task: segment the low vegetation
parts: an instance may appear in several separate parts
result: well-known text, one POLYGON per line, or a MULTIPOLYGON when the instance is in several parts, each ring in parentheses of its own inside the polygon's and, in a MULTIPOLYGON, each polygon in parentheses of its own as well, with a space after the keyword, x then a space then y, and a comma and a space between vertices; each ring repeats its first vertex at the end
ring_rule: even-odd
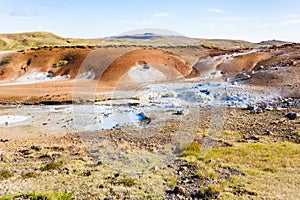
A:
MULTIPOLYGON (((210 180, 211 185, 201 188, 199 195, 206 196, 209 194, 211 198, 216 195, 222 199, 237 199, 241 196, 246 199, 255 197, 257 199, 263 198, 274 199, 279 195, 285 196, 289 199, 295 199, 295 192, 293 188, 300 180, 294 177, 299 177, 300 171, 300 152, 299 145, 294 143, 286 142, 271 143, 266 142, 252 143, 236 143, 232 146, 224 147, 216 147, 209 150, 194 142, 182 155, 182 159, 186 160, 187 162, 200 168, 200 169, 195 175, 199 178, 205 180, 210 180), (224 169, 230 169, 232 173, 231 177, 223 181, 220 172, 224 169)), ((227 136, 232 134, 226 133, 227 136)))
POLYGON ((51 66, 54 68, 66 66, 68 63, 68 61, 66 60, 61 60, 56 63, 52 65, 54 66, 51 66))
POLYGON ((61 168, 63 166, 63 162, 61 161, 54 161, 50 163, 42 166, 40 168, 41 171, 45 171, 54 170, 61 168))
POLYGON ((33 172, 28 172, 23 174, 22 173, 22 178, 26 179, 31 178, 37 178, 38 177, 37 173, 33 172))
POLYGON ((27 33, 5 34, 0 34, 0 51, 9 50, 20 50, 34 48, 44 46, 58 46, 91 45, 101 45, 103 39, 80 39, 64 38, 51 33, 45 32, 27 32, 27 33))
MULTIPOLYGON (((84 146, 72 139, 72 144, 65 142, 61 145, 52 144, 49 146, 43 145, 43 148, 29 147, 31 151, 30 155, 17 158, 23 162, 12 162, 17 154, 13 152, 7 154, 8 161, 0 163, 0 168, 5 170, 0 170, 0 184, 9 181, 14 187, 11 191, 28 192, 24 194, 13 194, 4 196, 0 199, 91 199, 99 198, 130 199, 171 199, 176 196, 198 199, 220 199, 224 200, 239 199, 300 199, 296 187, 300 182, 300 153, 299 144, 288 142, 275 142, 263 138, 258 141, 250 140, 246 142, 240 142, 241 134, 234 132, 222 132, 219 142, 228 141, 233 145, 217 146, 210 148, 201 145, 200 141, 196 140, 181 154, 180 158, 166 167, 155 166, 152 171, 147 168, 137 172, 123 172, 105 165, 86 154, 84 146), (24 180, 30 182, 29 188, 24 189, 24 180)), ((198 133, 203 136, 207 133, 198 133)))
POLYGON ((73 199, 71 194, 67 193, 26 193, 26 194, 8 195, 6 195, 0 198, 0 200, 4 200, 21 199, 40 200, 71 200, 73 199))
POLYGON ((13 176, 13 175, 9 170, 5 170, 4 168, 4 170, 0 170, 0 180, 8 179, 9 178, 13 176))

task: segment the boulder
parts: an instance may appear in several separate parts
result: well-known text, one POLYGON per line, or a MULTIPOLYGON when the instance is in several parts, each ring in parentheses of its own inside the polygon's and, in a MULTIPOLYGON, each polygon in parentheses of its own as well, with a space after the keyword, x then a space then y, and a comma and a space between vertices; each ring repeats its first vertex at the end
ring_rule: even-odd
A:
POLYGON ((183 187, 177 186, 174 188, 174 193, 176 194, 185 195, 186 193, 186 191, 183 187))

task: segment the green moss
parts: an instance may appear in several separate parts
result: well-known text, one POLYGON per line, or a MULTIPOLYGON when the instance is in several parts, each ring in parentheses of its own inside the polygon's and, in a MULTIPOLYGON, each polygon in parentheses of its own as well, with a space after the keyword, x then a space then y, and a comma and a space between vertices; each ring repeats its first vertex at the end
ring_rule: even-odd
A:
POLYGON ((40 169, 42 171, 46 171, 58 169, 62 167, 63 166, 63 162, 61 161, 57 162, 52 162, 46 165, 41 166, 40 169))
MULTIPOLYGON (((204 161, 219 160, 225 162, 230 163, 237 166, 245 165, 249 168, 263 170, 268 168, 271 169, 275 169, 276 167, 286 165, 287 161, 296 162, 295 158, 299 156, 300 150, 296 144, 285 142, 286 143, 281 143, 265 144, 261 143, 249 144, 243 144, 239 146, 231 147, 219 148, 215 148, 211 149, 204 158, 204 161), (288 153, 288 157, 285 155, 288 153)), ((274 170, 270 170, 274 172, 274 170)))
POLYGON ((235 132, 225 131, 226 132, 221 132, 223 133, 219 136, 223 139, 226 140, 239 140, 243 139, 243 136, 240 134, 235 132))
POLYGON ((69 200, 73 199, 71 194, 67 193, 61 193, 55 192, 57 193, 30 193, 22 194, 10 195, 6 195, 0 198, 0 200, 5 200, 18 199, 22 199, 39 200, 69 200))
POLYGON ((187 147, 186 151, 183 152, 181 156, 184 157, 192 157, 199 158, 200 156, 201 146, 196 142, 192 142, 188 148, 187 147))
POLYGON ((174 188, 175 187, 177 183, 177 179, 175 175, 174 174, 169 178, 168 183, 168 185, 170 188, 174 188))
POLYGON ((276 173, 278 170, 272 168, 266 167, 268 168, 264 168, 263 171, 265 172, 276 173))

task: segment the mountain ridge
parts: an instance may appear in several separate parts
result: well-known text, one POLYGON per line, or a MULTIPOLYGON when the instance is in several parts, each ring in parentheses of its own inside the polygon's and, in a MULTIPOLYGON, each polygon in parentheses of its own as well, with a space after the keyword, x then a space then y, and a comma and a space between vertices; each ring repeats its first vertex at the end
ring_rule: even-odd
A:
POLYGON ((191 38, 180 35, 167 35, 152 33, 151 32, 132 34, 128 34, 113 36, 106 38, 94 38, 88 39, 63 37, 49 32, 40 32, 35 32, 13 33, 8 33, 0 34, 0 51, 13 50, 21 50, 39 47, 44 46, 71 46, 82 45, 97 46, 118 45, 122 45, 129 46, 131 45, 155 47, 163 46, 167 47, 182 46, 202 46, 210 48, 231 49, 251 48, 255 48, 265 46, 280 46, 286 44, 293 43, 284 41, 274 40, 263 41, 259 43, 254 43, 242 40, 216 39, 191 38))

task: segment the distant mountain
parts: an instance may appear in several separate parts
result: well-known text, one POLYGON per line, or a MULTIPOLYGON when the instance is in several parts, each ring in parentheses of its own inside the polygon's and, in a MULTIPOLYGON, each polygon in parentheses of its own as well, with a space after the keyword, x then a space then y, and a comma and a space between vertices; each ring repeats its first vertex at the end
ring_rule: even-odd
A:
POLYGON ((130 31, 114 36, 113 36, 109 38, 128 39, 147 39, 166 38, 174 38, 191 39, 188 37, 186 37, 183 35, 174 31, 169 30, 165 29, 149 28, 141 28, 143 29, 138 29, 130 31))
POLYGON ((47 32, 30 32, 22 33, 0 34, 0 51, 11 50, 20 50, 44 46, 78 46, 76 45, 85 46, 114 46, 118 45, 129 46, 133 45, 138 46, 166 47, 187 46, 195 46, 209 48, 231 49, 250 48, 257 48, 263 46, 270 46, 274 45, 279 46, 286 44, 290 44, 290 42, 275 40, 263 41, 259 43, 253 43, 241 40, 213 39, 191 38, 172 31, 160 29, 139 29, 114 36, 105 38, 88 39, 72 38, 66 38, 47 32))
POLYGON ((189 38, 184 36, 178 35, 162 35, 154 33, 142 33, 144 34, 139 34, 125 35, 113 36, 109 38, 125 39, 147 39, 164 38, 180 38, 187 39, 189 38))
POLYGON ((276 45, 274 46, 279 46, 287 44, 291 44, 292 42, 287 41, 275 40, 268 40, 266 41, 262 41, 259 43, 257 44, 262 45, 269 45, 271 46, 276 45))

